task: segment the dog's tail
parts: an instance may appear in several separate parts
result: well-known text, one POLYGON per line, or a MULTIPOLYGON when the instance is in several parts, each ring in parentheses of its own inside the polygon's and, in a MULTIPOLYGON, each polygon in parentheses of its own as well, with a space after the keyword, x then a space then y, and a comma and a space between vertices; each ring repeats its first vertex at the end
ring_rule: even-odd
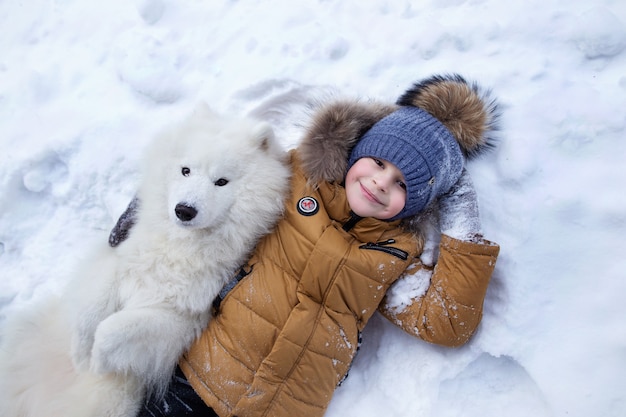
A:
POLYGON ((71 331, 67 314, 58 296, 49 298, 7 317, 0 346, 0 417, 82 417, 87 416, 108 417, 124 415, 134 415, 138 403, 137 399, 139 392, 129 392, 138 387, 121 382, 119 375, 99 375, 88 372, 80 372, 75 369, 70 355, 71 331))

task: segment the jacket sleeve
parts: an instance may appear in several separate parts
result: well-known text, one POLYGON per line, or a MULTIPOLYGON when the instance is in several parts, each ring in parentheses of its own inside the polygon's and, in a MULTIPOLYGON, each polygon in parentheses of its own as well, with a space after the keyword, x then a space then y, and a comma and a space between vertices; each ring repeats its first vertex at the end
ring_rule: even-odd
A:
MULTIPOLYGON (((489 281, 493 272, 500 247, 496 244, 485 240, 479 243, 462 241, 443 235, 441 240, 439 258, 434 270, 429 272, 429 268, 419 263, 412 270, 408 270, 400 280, 406 280, 409 276, 430 275, 430 281, 425 290, 408 301, 399 303, 391 297, 389 292, 379 307, 379 311, 387 318, 407 332, 429 342, 446 346, 455 347, 467 342, 476 329, 482 317, 483 303, 489 281)), ((389 291, 397 291, 396 287, 389 291)))

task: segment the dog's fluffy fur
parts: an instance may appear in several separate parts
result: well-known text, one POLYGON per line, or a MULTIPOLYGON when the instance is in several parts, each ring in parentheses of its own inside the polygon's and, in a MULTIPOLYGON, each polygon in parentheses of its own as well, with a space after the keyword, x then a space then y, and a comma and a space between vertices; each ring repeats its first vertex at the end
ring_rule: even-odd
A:
POLYGON ((289 178, 286 156, 275 141, 268 124, 249 120, 229 120, 215 115, 202 105, 184 122, 158 137, 149 147, 142 173, 136 221, 126 240, 113 249, 104 244, 78 272, 62 296, 50 299, 9 319, 5 327, 0 354, 0 414, 4 417, 109 417, 134 416, 144 392, 164 392, 179 357, 206 325, 210 315, 210 305, 224 284, 244 261, 260 237, 271 229, 281 215, 289 178))

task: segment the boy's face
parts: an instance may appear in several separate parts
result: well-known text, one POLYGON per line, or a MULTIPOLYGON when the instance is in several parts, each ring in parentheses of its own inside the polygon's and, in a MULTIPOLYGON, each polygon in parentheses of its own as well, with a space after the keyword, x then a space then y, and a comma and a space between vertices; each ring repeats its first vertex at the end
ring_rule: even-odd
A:
POLYGON ((404 177, 400 170, 393 164, 385 160, 368 157, 364 157, 356 161, 348 171, 345 180, 345 186, 348 203, 353 212, 362 217, 372 217, 383 220, 393 218, 404 208, 406 201, 406 189, 404 177))

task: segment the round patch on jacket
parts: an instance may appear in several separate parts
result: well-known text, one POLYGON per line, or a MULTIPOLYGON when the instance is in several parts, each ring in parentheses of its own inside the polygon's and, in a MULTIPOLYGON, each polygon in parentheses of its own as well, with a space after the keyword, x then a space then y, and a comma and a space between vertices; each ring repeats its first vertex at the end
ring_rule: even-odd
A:
POLYGON ((311 216, 317 213, 319 209, 319 204, 315 198, 306 196, 300 199, 297 204, 297 209, 300 214, 306 216, 311 216))

